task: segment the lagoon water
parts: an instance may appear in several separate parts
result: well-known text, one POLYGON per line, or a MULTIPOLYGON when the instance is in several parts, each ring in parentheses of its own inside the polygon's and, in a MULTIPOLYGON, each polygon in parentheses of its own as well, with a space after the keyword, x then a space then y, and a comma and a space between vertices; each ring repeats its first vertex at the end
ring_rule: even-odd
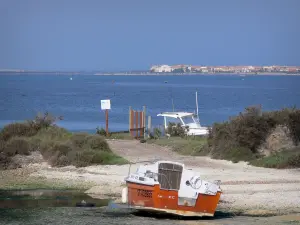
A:
POLYGON ((129 106, 140 111, 145 104, 147 108, 147 115, 152 115, 152 121, 154 125, 162 124, 162 118, 156 116, 159 112, 172 111, 172 97, 174 104, 175 111, 195 111, 195 92, 198 91, 199 113, 201 125, 210 125, 215 122, 222 122, 244 110, 246 106, 261 104, 264 110, 272 110, 295 106, 300 107, 300 76, 235 76, 231 75, 171 76, 111 76, 77 75, 73 76, 63 75, 0 75, 0 128, 11 122, 24 120, 33 118, 39 112, 49 112, 57 116, 63 116, 64 120, 57 124, 73 131, 80 131, 95 132, 96 126, 105 127, 105 114, 100 108, 100 99, 111 99, 112 108, 109 112, 109 131, 128 130, 128 112, 129 106))

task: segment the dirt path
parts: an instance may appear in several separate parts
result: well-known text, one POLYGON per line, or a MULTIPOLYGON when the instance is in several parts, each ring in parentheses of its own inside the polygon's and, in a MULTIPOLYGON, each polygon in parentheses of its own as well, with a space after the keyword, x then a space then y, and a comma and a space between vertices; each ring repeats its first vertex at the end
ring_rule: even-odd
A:
MULTIPOLYGON (((139 142, 130 140, 107 140, 113 151, 133 162, 149 160, 169 160, 183 162, 189 168, 199 173, 205 179, 210 181, 217 180, 222 180, 221 188, 223 192, 219 209, 227 211, 239 211, 250 214, 281 213, 285 214, 289 212, 300 212, 300 170, 281 170, 261 168, 250 166, 243 162, 235 164, 224 160, 214 160, 207 157, 203 157, 181 156, 164 147, 139 142)), ((30 175, 31 178, 42 178, 51 181, 55 181, 63 182, 67 184, 77 185, 88 184, 85 186, 92 187, 86 192, 92 195, 99 197, 108 196, 120 196, 124 183, 124 179, 127 175, 129 170, 129 165, 115 166, 117 165, 103 166, 91 166, 79 169, 71 166, 60 168, 52 168, 45 163, 37 163, 26 166, 33 171, 30 175)), ((131 165, 131 171, 135 170, 140 163, 131 165)))

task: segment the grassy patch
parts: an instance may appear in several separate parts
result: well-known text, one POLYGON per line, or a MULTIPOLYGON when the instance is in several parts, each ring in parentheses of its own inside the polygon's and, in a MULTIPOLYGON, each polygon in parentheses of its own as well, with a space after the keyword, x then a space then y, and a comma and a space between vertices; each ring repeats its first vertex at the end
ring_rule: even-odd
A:
POLYGON ((284 168, 299 168, 300 166, 300 147, 293 149, 276 153, 273 154, 269 156, 254 160, 250 161, 250 164, 255 166, 271 168, 279 168, 277 169, 284 168))
POLYGON ((4 127, 0 133, 0 168, 5 169, 11 168, 12 162, 11 158, 16 154, 29 155, 31 151, 40 151, 43 157, 53 166, 59 167, 63 166, 72 165, 79 167, 97 164, 125 164, 129 162, 112 152, 105 138, 99 135, 93 135, 86 133, 72 133, 63 128, 58 127, 52 124, 52 120, 43 118, 21 123, 10 124, 4 127))
POLYGON ((168 139, 169 138, 151 139, 147 140, 147 143, 151 143, 156 144, 162 146, 169 147, 174 151, 180 154, 187 155, 205 155, 208 153, 206 148, 205 148, 207 141, 208 140, 204 137, 187 137, 183 138, 179 137, 171 137, 168 139))
POLYGON ((212 151, 210 152, 210 156, 214 159, 223 159, 231 161, 235 163, 239 162, 240 161, 248 161, 252 159, 255 159, 254 154, 249 149, 237 146, 237 147, 226 148, 226 146, 223 151, 212 151))

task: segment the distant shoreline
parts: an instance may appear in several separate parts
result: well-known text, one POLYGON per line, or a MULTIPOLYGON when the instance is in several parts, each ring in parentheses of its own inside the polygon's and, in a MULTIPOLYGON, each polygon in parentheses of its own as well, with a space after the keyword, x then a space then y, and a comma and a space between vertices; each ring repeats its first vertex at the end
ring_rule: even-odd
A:
POLYGON ((81 75, 108 76, 216 76, 220 75, 224 76, 228 75, 235 76, 300 76, 300 73, 281 73, 270 72, 248 73, 164 73, 142 72, 114 72, 108 73, 94 72, 28 72, 2 71, 0 71, 0 76, 3 75, 42 75, 65 76, 81 75))
POLYGON ((144 74, 138 73, 129 73, 131 74, 125 73, 96 73, 93 75, 98 76, 116 76, 120 75, 135 76, 208 76, 206 75, 213 76, 220 75, 224 76, 228 75, 237 76, 274 76, 272 75, 279 76, 300 76, 300 72, 299 74, 279 73, 148 73, 144 74))

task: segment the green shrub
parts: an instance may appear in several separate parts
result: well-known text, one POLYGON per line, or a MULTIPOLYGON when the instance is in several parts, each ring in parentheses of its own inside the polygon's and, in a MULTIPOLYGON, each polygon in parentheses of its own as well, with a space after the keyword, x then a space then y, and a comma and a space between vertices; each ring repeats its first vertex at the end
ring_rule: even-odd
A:
POLYGON ((12 138, 8 141, 7 142, 4 147, 3 152, 9 156, 13 156, 17 154, 24 155, 29 155, 30 153, 30 146, 27 140, 23 138, 17 137, 13 137, 15 138, 12 138))
POLYGON ((35 118, 34 120, 29 120, 25 122, 19 123, 14 123, 6 125, 1 131, 0 134, 0 139, 2 139, 7 142, 10 138, 20 136, 30 137, 36 135, 39 130, 52 126, 54 122, 58 119, 61 119, 61 117, 55 117, 46 112, 45 114, 38 114, 35 118))
POLYGON ((36 151, 40 151, 42 140, 39 138, 35 136, 32 137, 28 139, 28 140, 30 148, 30 152, 36 151))
POLYGON ((0 138, 0 152, 2 152, 5 146, 5 141, 4 140, 0 138))
POLYGON ((95 135, 90 135, 88 136, 87 137, 87 143, 88 147, 94 150, 97 150, 110 152, 111 151, 107 142, 103 137, 95 135))
POLYGON ((284 168, 299 168, 300 166, 300 149, 299 147, 288 150, 282 150, 284 151, 274 153, 269 156, 268 156, 258 159, 250 161, 251 164, 255 166, 265 167, 270 168, 275 168, 279 169, 284 168))
POLYGON ((106 130, 104 128, 100 128, 100 130, 98 126, 96 129, 96 134, 103 136, 106 136, 106 130))
POLYGON ((47 112, 43 113, 45 114, 40 113, 36 116, 34 120, 30 121, 31 125, 37 130, 40 130, 44 128, 47 128, 51 126, 58 120, 62 120, 62 117, 56 117, 47 112))
POLYGON ((263 115, 260 115, 255 108, 247 108, 245 113, 241 113, 240 116, 236 117, 230 121, 229 127, 231 127, 230 131, 233 132, 233 138, 235 142, 239 145, 249 149, 254 153, 256 153, 257 148, 264 142, 267 136, 272 130, 276 126, 276 121, 271 117, 267 114, 263 115))
POLYGON ((48 161, 51 166, 56 167, 61 167, 71 165, 71 162, 66 155, 64 155, 57 151, 58 152, 54 152, 54 154, 50 157, 48 161))
POLYGON ((3 152, 0 152, 0 170, 3 170, 8 169, 9 165, 12 163, 11 159, 12 158, 3 152))
POLYGON ((53 166, 62 167, 70 165, 71 163, 68 158, 67 156, 63 155, 62 155, 55 161, 55 165, 54 163, 53 166))
POLYGON ((36 136, 44 140, 48 139, 49 140, 68 140, 72 137, 72 133, 71 133, 65 129, 57 126, 49 126, 51 127, 44 128, 39 131, 36 136))
POLYGON ((15 123, 9 124, 3 127, 3 128, 1 131, 1 139, 5 140, 3 141, 7 141, 11 138, 14 137, 23 136, 27 136, 27 137, 35 135, 37 132, 37 130, 33 127, 32 127, 30 123, 26 122, 22 123, 15 123))
POLYGON ((68 153, 69 152, 73 150, 72 147, 73 146, 71 146, 66 143, 56 143, 51 149, 52 152, 57 152, 61 155, 65 155, 65 157, 68 153))
POLYGON ((293 140, 295 145, 298 145, 300 141, 300 110, 296 110, 292 112, 291 112, 288 117, 288 121, 287 123, 290 133, 290 134, 293 140))
POLYGON ((72 134, 65 129, 57 126, 52 123, 58 118, 52 117, 50 114, 46 113, 43 115, 38 115, 35 120, 19 123, 9 124, 2 129, 0 133, 0 168, 12 168, 13 164, 12 157, 17 154, 26 155, 30 154, 31 151, 39 151, 45 160, 47 160, 50 165, 58 167, 70 165, 85 166, 96 164, 121 164, 128 163, 128 161, 119 156, 115 155, 111 150, 108 144, 104 138, 98 135, 92 135, 85 133, 72 134))
MULTIPOLYGON (((180 123, 176 124, 176 123, 169 122, 167 129, 167 133, 171 136, 178 136, 182 137, 186 136, 185 130, 181 125, 180 123)), ((188 126, 186 129, 188 130, 188 126)))
POLYGON ((65 155, 66 157, 68 153, 73 150, 72 147, 73 146, 68 145, 68 143, 52 142, 50 142, 46 141, 48 142, 43 142, 42 145, 41 152, 44 158, 51 161, 51 164, 53 164, 53 161, 57 160, 60 156, 65 155))
POLYGON ((124 164, 128 163, 128 161, 118 156, 111 152, 107 152, 99 151, 91 149, 86 150, 77 152, 76 151, 76 156, 72 164, 78 167, 82 167, 95 164, 106 164, 104 165, 111 164, 124 164))
POLYGON ((155 139, 157 139, 161 137, 162 133, 160 129, 158 128, 154 128, 153 131, 154 135, 153 135, 155 139))
POLYGON ((223 123, 215 123, 209 131, 208 140, 208 146, 213 157, 218 158, 237 160, 251 160, 254 158, 258 157, 257 150, 264 142, 269 134, 274 130, 276 126, 281 125, 288 126, 291 136, 296 144, 300 139, 300 115, 299 110, 293 109, 284 109, 279 111, 265 112, 261 112, 260 107, 247 107, 244 112, 235 117, 230 118, 230 120, 223 123))
POLYGON ((90 135, 87 133, 76 133, 72 135, 71 140, 74 145, 80 148, 81 148, 87 143, 87 139, 89 138, 86 138, 90 135))

